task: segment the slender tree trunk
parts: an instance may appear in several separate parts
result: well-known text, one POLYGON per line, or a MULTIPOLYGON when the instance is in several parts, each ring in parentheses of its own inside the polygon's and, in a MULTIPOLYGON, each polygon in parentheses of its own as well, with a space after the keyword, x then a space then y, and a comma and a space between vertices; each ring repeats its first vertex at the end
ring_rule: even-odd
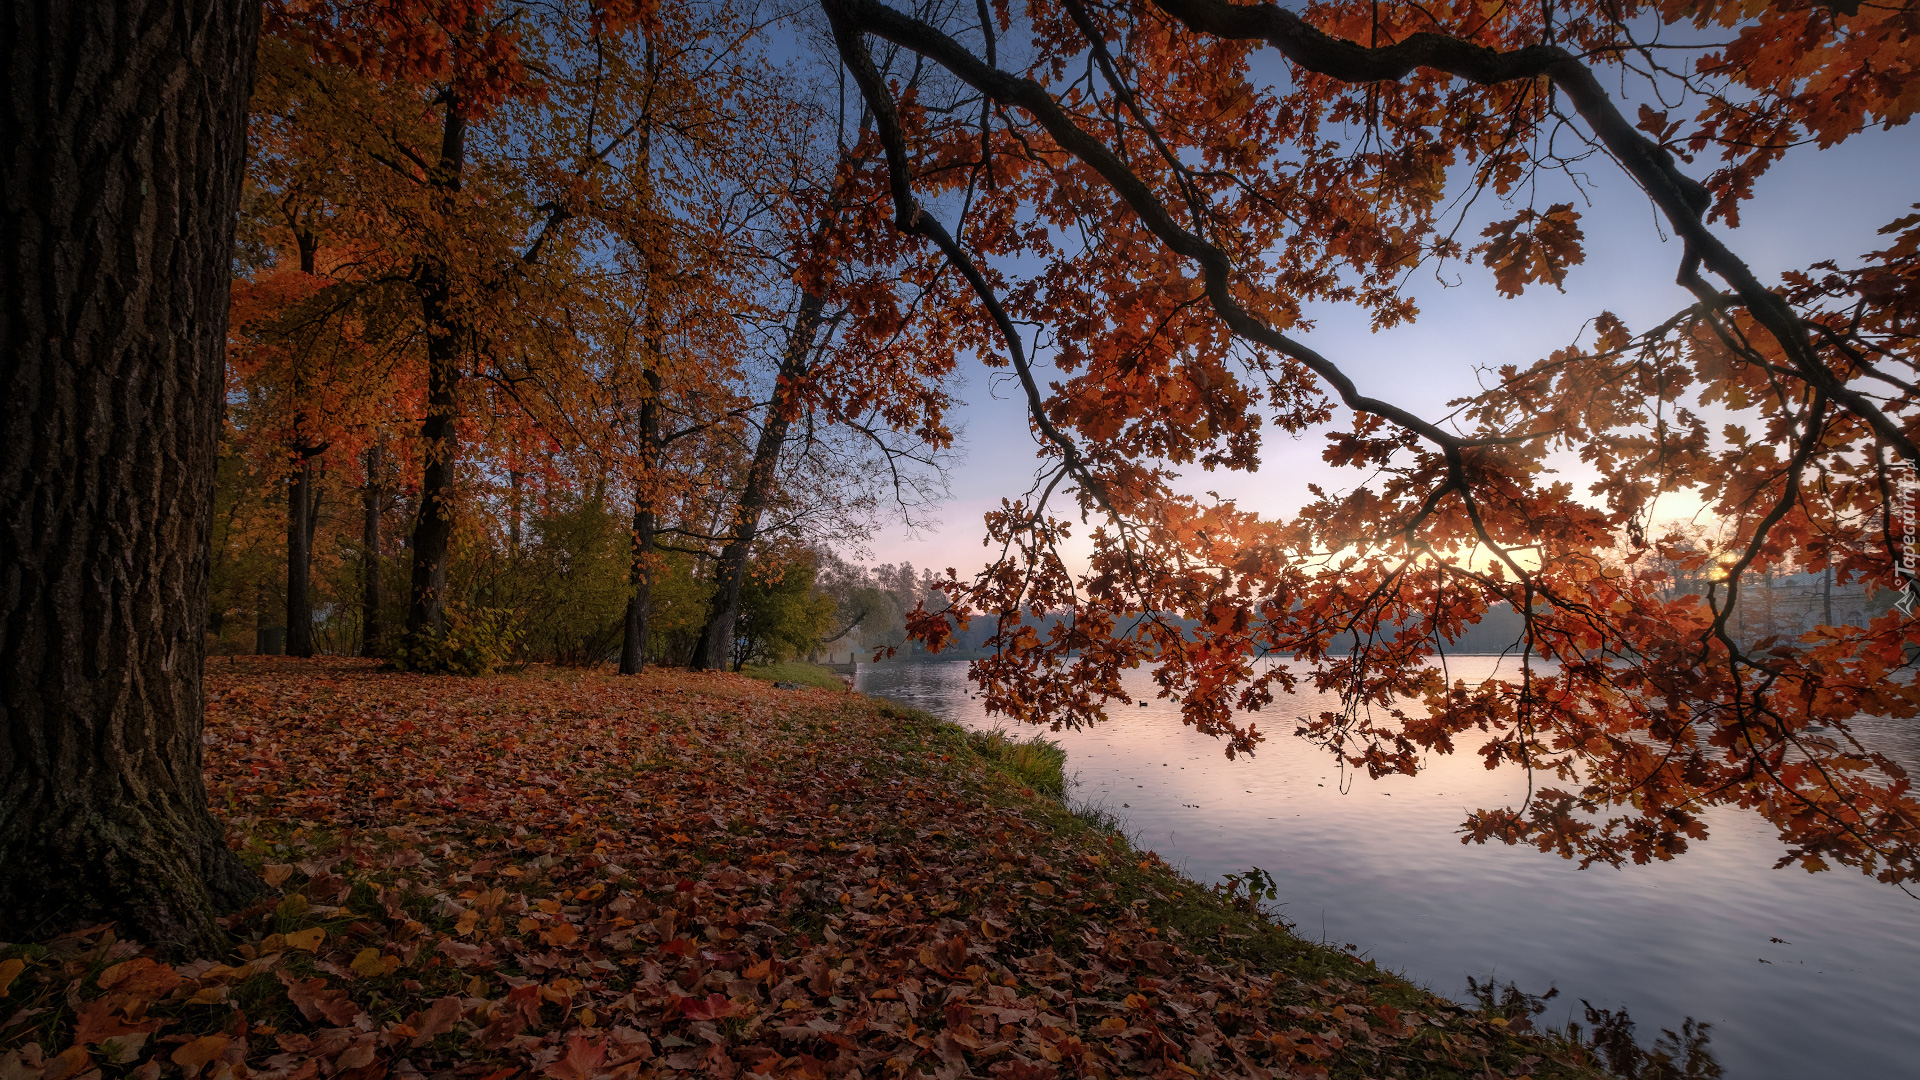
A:
POLYGON ((799 385, 806 375, 825 306, 822 299, 807 293, 802 298, 780 367, 775 389, 746 477, 736 515, 735 527, 715 567, 716 589, 708 619, 689 665, 696 670, 728 670, 733 664, 734 631, 740 612, 741 589, 760 517, 772 495, 777 465, 791 423, 797 411, 799 385))
POLYGON ((288 554, 286 608, 286 655, 300 657, 313 656, 311 598, 309 590, 312 504, 312 458, 301 455, 287 484, 288 516, 287 539, 288 554))
MULTIPOLYGON (((287 484, 286 654, 303 658, 312 656, 312 608, 310 590, 311 542, 313 533, 312 458, 315 451, 300 438, 292 448, 295 464, 287 484)), ((301 272, 312 275, 315 271, 318 240, 314 233, 295 222, 294 232, 301 272)), ((295 430, 299 431, 306 426, 304 388, 296 366, 294 389, 300 411, 295 430)))
POLYGON ((510 554, 516 558, 520 555, 522 540, 523 490, 524 473, 516 469, 509 469, 510 489, 509 514, 509 540, 510 554))
POLYGON ((377 442, 366 451, 366 480, 363 490, 362 644, 360 652, 363 657, 381 656, 381 640, 384 634, 381 616, 382 601, 380 573, 381 519, 383 495, 379 482, 381 463, 380 447, 377 442))
POLYGON ((1833 626, 1832 592, 1834 575, 1832 566, 1830 562, 1825 569, 1823 588, 1823 625, 1833 626))
POLYGON ((655 497, 659 463, 659 401, 663 380, 656 370, 650 367, 644 373, 649 392, 640 409, 641 453, 644 474, 638 480, 632 534, 631 584, 632 592, 626 610, 620 671, 622 675, 638 674, 643 670, 650 628, 653 572, 652 560, 657 527, 655 497))
POLYGON ((232 249, 260 6, 246 0, 125 0, 112 4, 13 0, 0 39, 6 91, 0 100, 0 440, 0 940, 41 940, 67 928, 112 919, 123 935, 210 957, 224 954, 226 937, 214 917, 262 894, 263 886, 227 848, 220 823, 209 814, 202 770, 202 681, 214 467, 220 414, 232 249))
MULTIPOLYGON (((457 457, 459 350, 470 335, 456 308, 448 267, 431 262, 417 268, 416 275, 427 330, 428 378, 427 414, 421 429, 424 459, 419 511, 413 534, 413 560, 407 630, 409 635, 438 637, 444 632, 447 567, 452 539, 457 457)), ((455 99, 447 102, 441 155, 434 183, 448 198, 459 190, 464 162, 464 122, 455 99)))

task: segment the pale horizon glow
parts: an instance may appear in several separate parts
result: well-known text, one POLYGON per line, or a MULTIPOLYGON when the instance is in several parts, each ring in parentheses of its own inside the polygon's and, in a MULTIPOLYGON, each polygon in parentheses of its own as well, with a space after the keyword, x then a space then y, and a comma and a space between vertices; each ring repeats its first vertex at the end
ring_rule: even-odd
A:
MULTIPOLYGON (((1644 196, 1627 177, 1611 167, 1594 169, 1584 184, 1593 201, 1584 208, 1587 260, 1569 272, 1565 294, 1540 285, 1512 300, 1493 291, 1490 272, 1475 263, 1449 263, 1444 274, 1461 284, 1443 288, 1425 267, 1407 285, 1422 309, 1417 322, 1375 334, 1358 308, 1314 305, 1308 311, 1316 326, 1299 337, 1347 370, 1363 391, 1436 417, 1447 400, 1475 392, 1475 369, 1529 363, 1576 339, 1601 310, 1611 311, 1639 330, 1685 307, 1692 299, 1674 280, 1681 246, 1661 231, 1644 196)), ((1762 179, 1738 229, 1715 229, 1766 281, 1825 258, 1847 264, 1884 243, 1877 230, 1908 212, 1915 198, 1906 179, 1920 173, 1920 141, 1900 129, 1864 133, 1835 148, 1790 156, 1762 179)), ((936 524, 911 532, 897 524, 883 525, 868 545, 867 562, 905 562, 939 571, 954 566, 963 578, 986 563, 996 550, 983 547, 982 515, 1026 491, 1039 464, 1021 398, 1004 371, 971 362, 951 421, 963 432, 951 478, 952 497, 930 515, 936 524)), ((1210 490, 1266 517, 1290 514, 1309 500, 1308 484, 1348 491, 1366 478, 1360 470, 1335 468, 1322 461, 1319 435, 1293 437, 1268 429, 1257 473, 1195 472, 1185 490, 1194 495, 1210 490)), ((1662 495, 1656 522, 1695 519, 1705 508, 1691 491, 1662 495)), ((1075 528, 1075 543, 1083 559, 1091 522, 1075 528)), ((1055 494, 1057 516, 1071 517, 1071 504, 1055 494)), ((1560 474, 1583 490, 1577 471, 1560 474)))

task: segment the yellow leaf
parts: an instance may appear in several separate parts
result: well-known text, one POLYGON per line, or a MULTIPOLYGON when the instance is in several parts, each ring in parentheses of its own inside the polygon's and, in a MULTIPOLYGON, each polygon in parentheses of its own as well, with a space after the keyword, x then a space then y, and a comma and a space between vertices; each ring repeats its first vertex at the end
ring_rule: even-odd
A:
POLYGON ((1050 897, 1055 894, 1055 887, 1049 882, 1043 881, 1032 884, 1032 891, 1042 896, 1050 897))
POLYGON ((324 927, 311 927, 307 929, 290 933, 285 936, 286 943, 289 947, 310 952, 316 951, 325 938, 324 927))
POLYGON ((351 970, 365 978, 377 977, 386 973, 388 969, 379 950, 374 948, 365 948, 358 953, 350 965, 351 970))
POLYGON ((25 968, 25 961, 19 958, 14 958, 4 961, 0 961, 0 997, 5 997, 9 995, 9 987, 25 968))
POLYGON ((571 944, 578 940, 579 936, 578 930, 573 924, 564 922, 556 925, 550 930, 541 934, 541 939, 549 945, 563 946, 571 944))
POLYGON ((529 917, 523 917, 518 924, 518 929, 520 933, 525 934, 537 929, 540 925, 539 920, 529 917))
POLYGON ((228 999, 229 988, 223 984, 201 988, 185 1003, 191 1005, 211 1005, 224 1003, 228 999))

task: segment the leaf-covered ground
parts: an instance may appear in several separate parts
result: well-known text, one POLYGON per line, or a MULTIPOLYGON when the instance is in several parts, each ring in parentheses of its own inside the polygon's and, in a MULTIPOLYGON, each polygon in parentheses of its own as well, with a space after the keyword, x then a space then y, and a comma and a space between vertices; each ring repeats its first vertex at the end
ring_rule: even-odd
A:
POLYGON ((547 671, 467 680, 382 673, 365 661, 214 660, 205 738, 209 788, 235 846, 281 894, 230 919, 236 953, 168 964, 104 927, 0 952, 0 1080, 100 1080, 104 1078, 566 1080, 676 1075, 809 1077, 1324 1076, 1589 1076, 1581 1050, 1526 1034, 1525 1007, 1506 1017, 1461 1011, 1340 952, 1304 943, 1024 786, 995 761, 996 746, 926 717, 842 691, 780 688, 736 676, 657 672, 634 678, 547 671))

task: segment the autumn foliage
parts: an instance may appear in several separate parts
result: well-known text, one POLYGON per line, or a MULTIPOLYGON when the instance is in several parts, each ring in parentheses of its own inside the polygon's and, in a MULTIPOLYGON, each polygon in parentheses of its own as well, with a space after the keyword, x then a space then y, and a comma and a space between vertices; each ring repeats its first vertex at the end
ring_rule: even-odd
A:
POLYGON ((238 953, 169 964, 101 926, 65 936, 0 963, 0 987, 15 1010, 0 1029, 0 1069, 45 1080, 95 1075, 260 1080, 438 1075, 586 1080, 691 1073, 721 1076, 983 1075, 1018 1080, 1068 1076, 1323 1075, 1355 1068, 1414 1076, 1587 1076, 1581 1049, 1521 1034, 1527 1018, 1467 1013, 1339 951, 1302 942, 993 771, 960 729, 840 691, 783 691, 736 676, 654 672, 638 678, 558 673, 459 680, 380 673, 370 661, 247 660, 212 664, 207 730, 209 790, 231 820, 231 841, 280 893, 228 919, 238 953))
POLYGON ((1848 865, 1902 887, 1920 875, 1920 806, 1902 769, 1850 740, 1848 717, 1920 715, 1912 620, 1898 609, 1805 633, 1742 636, 1735 630, 1752 578, 1786 569, 1907 592, 1911 544, 1893 524, 1917 451, 1911 217, 1887 225, 1888 245, 1764 282, 1723 235, 1752 199, 1755 179, 1787 155, 1909 120, 1915 101, 1914 7, 1805 4, 1231 4, 1216 0, 1052 0, 944 17, 871 0, 823 0, 841 59, 870 109, 887 169, 870 175, 899 232, 938 252, 976 294, 965 343, 1015 375, 1047 463, 1038 485, 986 521, 1000 560, 946 584, 952 607, 922 614, 916 633, 936 644, 973 619, 989 620, 998 653, 973 668, 994 710, 1034 722, 1090 722, 1124 695, 1121 672, 1148 665, 1193 725, 1248 753, 1266 737, 1263 709, 1302 681, 1341 694, 1343 709, 1298 720, 1298 730, 1360 769, 1414 773, 1423 754, 1466 750, 1531 771, 1527 801, 1472 814, 1467 834, 1610 864, 1671 858, 1705 834, 1700 808, 1727 803, 1756 809, 1778 827, 1789 864, 1848 865), (1417 317, 1405 276, 1473 258, 1506 296, 1544 285, 1576 291, 1584 241, 1578 205, 1541 196, 1601 167, 1638 186, 1680 248, 1675 274, 1689 298, 1666 320, 1636 329, 1601 311, 1567 350, 1494 362, 1483 391, 1432 417, 1366 391, 1305 332, 1308 302, 1357 304, 1381 327, 1417 317), (1269 432, 1324 435, 1326 461, 1352 469, 1351 482, 1277 521, 1193 491, 1183 472, 1257 467, 1269 432), (1450 687, 1430 659, 1495 610, 1524 616, 1525 676, 1450 687), (1655 522, 1658 498, 1696 496, 1723 530, 1713 544, 1691 544, 1655 522), (907 87, 879 66, 904 50, 936 70, 907 87), (1471 247, 1457 237, 1476 198, 1500 208, 1471 247), (1084 569, 1061 546, 1085 534, 1093 551, 1084 569), (1546 470, 1555 455, 1581 463, 1566 480, 1546 470))
POLYGON ((234 370, 259 384, 237 438, 261 461, 302 460, 316 446, 394 445, 411 530, 408 633, 443 642, 448 601, 504 610, 533 593, 485 570, 521 558, 525 522, 586 510, 629 528, 622 668, 654 658, 725 667, 746 578, 778 582, 810 542, 861 536, 879 505, 916 505, 914 469, 938 471, 955 364, 970 353, 1008 371, 1040 448, 1040 481, 985 518, 994 562, 946 579, 946 606, 916 613, 912 633, 936 649, 975 620, 992 626, 991 655, 972 669, 992 710, 1034 723, 1094 723, 1139 665, 1235 755, 1290 727, 1358 769, 1416 772, 1422 755, 1468 751, 1532 775, 1524 803, 1473 811, 1464 833, 1605 864, 1672 858, 1705 835, 1704 807, 1747 806, 1778 826, 1788 865, 1852 867, 1904 888, 1920 874, 1920 804, 1898 765, 1852 742, 1848 718, 1920 716, 1912 620, 1890 604, 1810 631, 1747 633, 1753 580, 1787 572, 1906 594, 1912 548, 1891 514, 1920 460, 1914 377, 1916 218, 1889 223, 1884 244, 1765 281, 1728 238, 1765 173, 1790 155, 1907 122, 1917 97, 1913 4, 1247 4, 1208 0, 1046 0, 935 11, 835 0, 797 22, 724 5, 283 4, 270 9, 255 184, 272 252, 246 288, 234 370), (1636 186, 1677 246, 1675 311, 1644 327, 1599 310, 1553 355, 1494 358, 1481 391, 1432 416, 1367 392, 1310 337, 1311 304, 1350 304, 1383 328, 1418 318, 1407 275, 1474 265, 1495 295, 1578 289, 1586 242, 1579 177, 1599 167, 1636 186), (1269 467, 1273 434, 1316 437, 1352 481, 1277 519, 1193 491, 1193 472, 1269 467), (1523 677, 1451 686, 1430 661, 1492 613, 1522 618, 1523 677), (1674 495, 1699 500, 1717 528, 1706 540, 1667 528, 1655 508, 1674 495), (1267 719, 1302 682, 1341 694, 1339 711, 1267 719), (832 43, 793 62, 770 41, 832 43))

